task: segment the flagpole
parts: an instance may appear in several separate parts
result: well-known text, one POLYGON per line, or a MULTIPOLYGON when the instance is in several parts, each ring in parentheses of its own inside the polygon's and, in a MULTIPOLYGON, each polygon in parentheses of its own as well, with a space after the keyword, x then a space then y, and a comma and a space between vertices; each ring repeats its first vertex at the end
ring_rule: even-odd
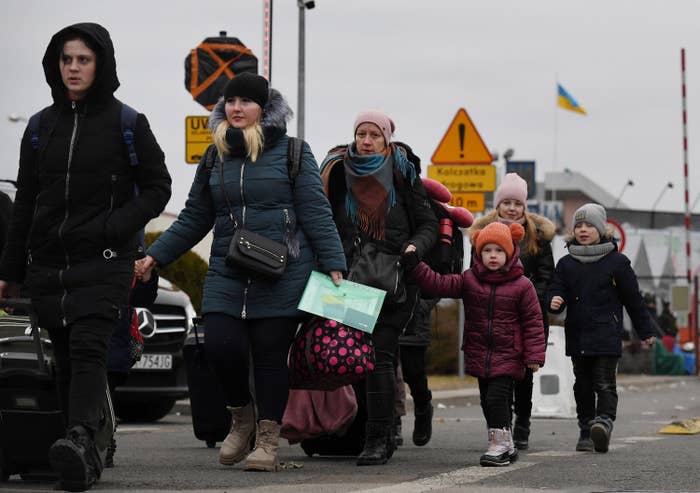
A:
MULTIPOLYGON (((555 102, 554 109, 553 148, 553 153, 552 170, 554 174, 557 169, 557 151, 558 129, 558 115, 557 117, 558 109, 558 75, 559 74, 555 73, 555 102)), ((551 200, 554 204, 556 200, 556 188, 553 183, 551 190, 551 200)), ((552 204, 555 209, 555 214, 556 212, 556 205, 552 204)), ((553 181, 554 183, 555 178, 553 175, 553 181)), ((555 215, 555 221, 556 219, 556 214, 555 215)))

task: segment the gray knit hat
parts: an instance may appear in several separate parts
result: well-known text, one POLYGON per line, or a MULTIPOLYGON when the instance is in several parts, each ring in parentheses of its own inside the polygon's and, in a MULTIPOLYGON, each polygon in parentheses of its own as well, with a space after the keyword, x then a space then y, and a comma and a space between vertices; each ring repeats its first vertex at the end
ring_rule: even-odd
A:
POLYGON ((593 225, 598 232, 601 238, 605 235, 607 218, 606 211, 601 205, 594 203, 587 203, 580 207, 574 214, 573 227, 575 228, 578 223, 585 222, 593 225))

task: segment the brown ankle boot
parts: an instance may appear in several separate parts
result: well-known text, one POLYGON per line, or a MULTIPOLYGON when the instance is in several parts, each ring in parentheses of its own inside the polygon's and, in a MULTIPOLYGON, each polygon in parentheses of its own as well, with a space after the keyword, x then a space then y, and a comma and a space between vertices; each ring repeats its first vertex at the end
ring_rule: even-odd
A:
POLYGON ((255 430, 255 419, 253 403, 251 402, 243 407, 227 407, 232 416, 232 423, 230 432, 225 439, 221 446, 219 454, 219 463, 226 465, 232 465, 241 461, 250 452, 251 448, 250 444, 255 430))
POLYGON ((274 421, 262 420, 258 423, 255 448, 248 456, 245 463, 245 470, 252 471, 277 471, 279 467, 278 451, 280 431, 281 426, 274 421))

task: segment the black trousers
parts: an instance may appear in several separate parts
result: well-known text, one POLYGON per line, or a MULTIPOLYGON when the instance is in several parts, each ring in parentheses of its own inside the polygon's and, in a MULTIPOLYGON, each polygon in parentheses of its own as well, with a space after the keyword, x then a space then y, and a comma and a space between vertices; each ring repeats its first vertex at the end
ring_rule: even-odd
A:
POLYGON ((249 369, 251 352, 252 360, 258 420, 269 420, 281 423, 289 394, 288 353, 299 322, 297 318, 275 318, 244 320, 220 313, 209 313, 204 315, 205 334, 205 353, 221 384, 227 405, 234 407, 244 406, 252 400, 249 384, 249 369))
POLYGON ((376 358, 375 369, 367 375, 366 381, 367 395, 367 408, 368 422, 378 423, 389 425, 393 423, 394 417, 394 405, 396 389, 395 367, 397 363, 398 343, 401 334, 413 315, 413 310, 418 294, 417 289, 409 289, 408 300, 400 305, 391 306, 386 303, 382 309, 372 335, 376 358))
POLYGON ((520 380, 516 379, 514 381, 514 389, 513 410, 516 416, 516 424, 524 427, 529 428, 532 406, 533 378, 533 371, 527 367, 524 378, 520 380))
POLYGON ((411 346, 401 345, 399 351, 401 363, 401 367, 404 381, 408 384, 412 396, 414 401, 414 407, 422 407, 428 404, 432 398, 432 394, 428 387, 428 383, 425 360, 427 351, 427 346, 411 346))
POLYGON ((508 376, 502 376, 500 377, 487 378, 479 377, 478 379, 480 395, 480 401, 483 413, 489 428, 511 428, 511 403, 513 392, 513 378, 508 376))
POLYGON ((573 368, 575 377, 574 390, 579 425, 583 430, 590 427, 589 422, 597 416, 606 416, 615 421, 618 399, 616 388, 616 371, 619 357, 615 356, 595 356, 593 357, 572 357, 573 368))
POLYGON ((117 311, 113 316, 97 315, 83 317, 69 325, 48 330, 52 344, 56 362, 57 380, 62 407, 67 417, 67 423, 69 427, 81 425, 93 433, 98 430, 102 418, 107 382, 106 360, 108 343, 117 322, 117 311))

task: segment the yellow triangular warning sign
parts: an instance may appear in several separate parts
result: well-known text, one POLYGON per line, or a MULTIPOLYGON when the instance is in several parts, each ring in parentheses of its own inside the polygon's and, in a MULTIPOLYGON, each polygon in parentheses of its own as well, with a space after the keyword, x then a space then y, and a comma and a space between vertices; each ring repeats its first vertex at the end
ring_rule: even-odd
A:
POLYGON ((439 164, 491 164, 493 159, 491 154, 464 108, 460 108, 438 146, 432 157, 432 163, 439 164))

